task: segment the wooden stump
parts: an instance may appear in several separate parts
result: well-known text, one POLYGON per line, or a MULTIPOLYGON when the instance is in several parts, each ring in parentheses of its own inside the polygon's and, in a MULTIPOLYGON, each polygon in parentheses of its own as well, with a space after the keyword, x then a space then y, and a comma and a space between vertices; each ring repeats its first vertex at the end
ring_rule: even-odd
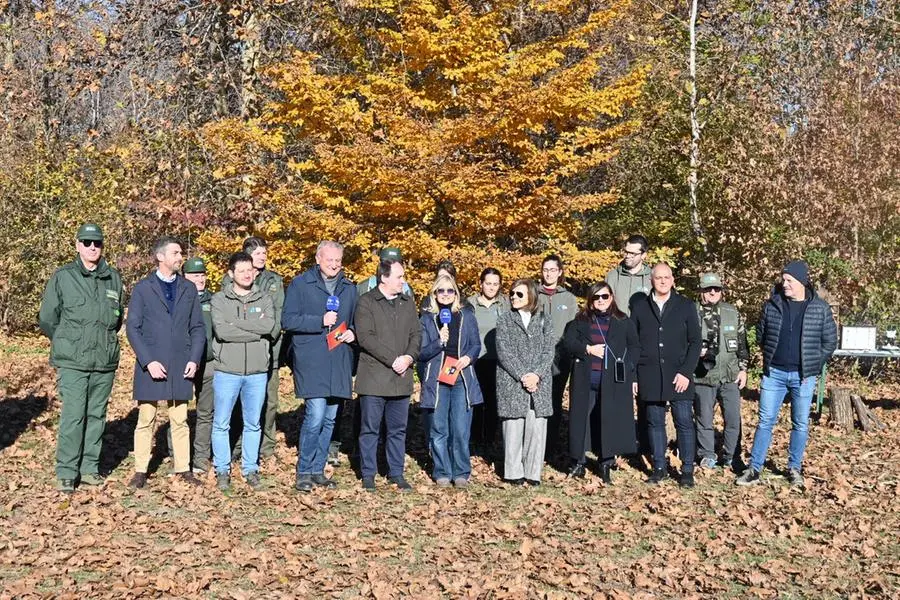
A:
POLYGON ((847 432, 854 430, 854 410, 851 398, 851 388, 841 387, 833 387, 831 391, 830 425, 847 432))

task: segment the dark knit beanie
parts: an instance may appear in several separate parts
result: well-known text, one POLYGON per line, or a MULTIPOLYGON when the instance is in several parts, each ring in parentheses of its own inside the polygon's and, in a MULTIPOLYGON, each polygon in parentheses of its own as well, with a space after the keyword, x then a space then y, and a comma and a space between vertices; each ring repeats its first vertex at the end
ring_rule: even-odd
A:
POLYGON ((807 263, 802 260, 794 260, 790 262, 783 268, 782 273, 790 275, 804 285, 809 285, 809 268, 807 263))

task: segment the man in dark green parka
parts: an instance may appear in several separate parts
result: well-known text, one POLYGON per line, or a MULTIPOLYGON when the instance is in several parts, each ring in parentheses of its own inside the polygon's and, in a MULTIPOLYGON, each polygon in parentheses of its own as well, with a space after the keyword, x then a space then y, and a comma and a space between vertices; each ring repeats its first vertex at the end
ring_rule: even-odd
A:
POLYGON ((65 493, 73 493, 77 478, 84 485, 101 485, 103 481, 99 474, 101 446, 106 423, 107 406, 120 356, 120 346, 117 334, 123 322, 122 300, 123 288, 120 274, 102 258, 104 239, 101 227, 87 222, 79 228, 76 238, 77 259, 55 271, 45 289, 39 313, 39 327, 51 340, 50 362, 56 368, 59 394, 62 405, 57 444, 57 489, 65 493))
POLYGON ((196 257, 186 261, 182 269, 185 278, 196 286, 201 306, 206 336, 206 353, 198 371, 199 375, 194 380, 196 403, 196 414, 195 437, 193 445, 193 472, 200 474, 207 472, 210 468, 211 438, 214 400, 213 389, 213 379, 214 371, 213 362, 211 305, 212 293, 206 288, 207 278, 206 264, 202 258, 196 257))

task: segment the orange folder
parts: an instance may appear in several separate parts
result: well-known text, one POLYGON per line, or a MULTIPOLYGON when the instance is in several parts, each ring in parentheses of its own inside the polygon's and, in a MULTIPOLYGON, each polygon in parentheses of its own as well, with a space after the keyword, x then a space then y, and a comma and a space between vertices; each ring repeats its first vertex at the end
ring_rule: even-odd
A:
POLYGON ((333 350, 341 344, 341 336, 348 330, 346 322, 342 322, 330 332, 327 334, 327 342, 329 351, 333 350))
POLYGON ((458 359, 448 356, 446 356, 442 365, 438 379, 439 382, 449 385, 454 386, 461 371, 458 367, 457 369, 458 359))

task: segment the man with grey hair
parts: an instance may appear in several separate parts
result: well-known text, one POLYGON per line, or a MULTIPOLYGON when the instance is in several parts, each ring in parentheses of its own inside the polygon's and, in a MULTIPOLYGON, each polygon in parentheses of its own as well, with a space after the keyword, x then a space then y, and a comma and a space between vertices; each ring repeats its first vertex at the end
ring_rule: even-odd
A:
POLYGON ((282 318, 283 329, 291 334, 294 382, 296 397, 305 399, 305 413, 298 440, 298 458, 295 487, 298 491, 309 492, 315 485, 333 489, 337 483, 326 477, 324 473, 338 406, 352 395, 353 352, 350 345, 355 339, 353 323, 357 297, 357 287, 344 276, 342 268, 343 246, 335 241, 326 240, 319 243, 315 257, 316 265, 293 279, 287 291, 282 318))

